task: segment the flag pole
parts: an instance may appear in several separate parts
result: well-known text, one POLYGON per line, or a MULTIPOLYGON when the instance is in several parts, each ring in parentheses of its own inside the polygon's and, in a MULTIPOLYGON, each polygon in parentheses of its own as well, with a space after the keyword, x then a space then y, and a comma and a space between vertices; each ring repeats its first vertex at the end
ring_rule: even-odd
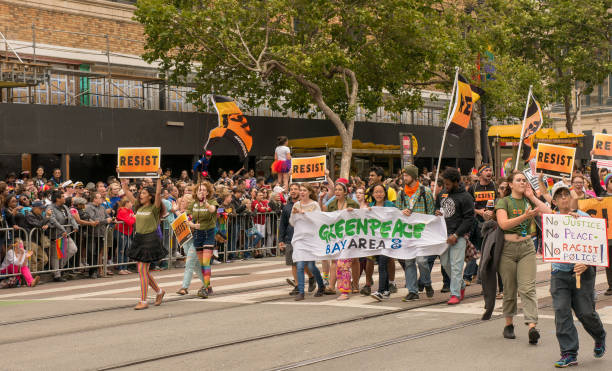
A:
POLYGON ((519 145, 517 155, 517 157, 514 170, 516 171, 517 170, 519 161, 521 157, 521 155, 520 157, 522 145, 524 130, 525 123, 526 121, 527 113, 532 93, 532 85, 530 85, 529 90, 528 97, 526 105, 523 119, 522 123, 520 136, 519 141, 519 145))
POLYGON ((439 174, 444 145, 445 145, 445 141, 450 118, 453 104, 453 101, 457 87, 458 76, 459 72, 459 67, 455 65, 455 75, 452 92, 451 93, 451 98, 449 102, 449 106, 443 136, 441 146, 434 183, 433 195, 436 196, 437 186, 437 182, 439 174))

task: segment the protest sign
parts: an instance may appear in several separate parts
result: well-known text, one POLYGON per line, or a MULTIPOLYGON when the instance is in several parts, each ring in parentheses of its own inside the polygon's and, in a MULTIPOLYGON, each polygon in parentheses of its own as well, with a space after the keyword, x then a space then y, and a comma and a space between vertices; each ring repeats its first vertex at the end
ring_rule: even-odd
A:
POLYGON ((553 214, 546 214, 542 217, 543 257, 544 262, 571 263, 577 263, 589 265, 609 267, 607 232, 606 234, 606 220, 598 218, 582 217, 577 218, 569 215, 553 214))
POLYGON ((171 224, 171 226, 179 244, 182 247, 184 243, 188 242, 192 238, 192 234, 190 229, 187 223, 187 217, 186 213, 183 213, 175 219, 171 224))
POLYGON ((161 152, 161 147, 124 147, 122 148, 118 148, 118 160, 117 164, 118 168, 118 178, 158 178, 157 170, 160 168, 161 152))
POLYGON ((443 217, 414 213, 410 217, 406 217, 400 210, 393 208, 372 207, 371 210, 365 209, 359 209, 351 211, 344 210, 326 213, 322 212, 313 212, 296 215, 296 220, 292 242, 294 261, 304 261, 362 257, 380 254, 399 259, 410 259, 420 256, 440 255, 446 250, 447 230, 443 217))
POLYGON ((574 163, 576 149, 572 147, 567 147, 542 143, 539 143, 536 158, 536 173, 543 173, 552 177, 560 178, 567 177, 571 177, 574 163))
MULTIPOLYGON (((608 216, 612 210, 612 197, 605 197, 600 201, 596 198, 587 199, 583 200, 578 200, 578 208, 582 211, 588 214, 592 217, 605 219, 607 222, 608 216)), ((607 224, 607 230, 608 236, 612 237, 612 229, 610 223, 607 224)))
POLYGON ((612 135, 600 133, 596 133, 598 134, 594 134, 593 147, 593 151, 592 160, 612 160, 612 135))
POLYGON ((299 183, 310 182, 316 182, 326 180, 325 169, 326 171, 326 155, 321 156, 298 158, 291 158, 291 165, 292 170, 291 177, 291 182, 299 183))

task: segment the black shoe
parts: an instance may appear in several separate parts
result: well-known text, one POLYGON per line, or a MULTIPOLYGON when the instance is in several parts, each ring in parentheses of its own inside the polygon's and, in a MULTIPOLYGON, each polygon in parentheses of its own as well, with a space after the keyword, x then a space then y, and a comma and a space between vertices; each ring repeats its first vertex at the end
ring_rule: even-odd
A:
POLYGON ((289 295, 294 296, 300 293, 299 292, 299 291, 297 287, 295 287, 289 294, 289 295))
POLYGON ((90 279, 96 279, 98 278, 98 274, 97 271, 94 271, 90 273, 89 276, 90 279))
POLYGON ((503 334, 504 338, 509 339, 515 339, 516 337, 514 331, 514 326, 512 325, 508 325, 504 327, 503 334))
POLYGON ((67 282, 67 279, 61 276, 57 277, 54 277, 53 280, 55 282, 67 282))
POLYGON ((293 279, 287 278, 286 281, 289 285, 295 288, 297 287, 297 284, 293 279))
POLYGON ((299 293, 295 296, 294 300, 296 301, 300 301, 304 300, 305 297, 303 293, 299 293))
POLYGON ((441 288, 441 293, 446 293, 450 292, 450 287, 447 285, 443 285, 442 290, 441 288))
POLYGON ((607 289, 604 294, 604 295, 608 296, 612 296, 612 287, 608 289, 607 289))
POLYGON ((308 291, 309 293, 314 291, 316 287, 315 283, 315 279, 314 277, 310 277, 308 280, 308 291))
POLYGON ((367 285, 360 290, 360 294, 366 296, 370 296, 371 292, 371 287, 367 285))
POLYGON ((198 289, 197 295, 199 298, 206 299, 208 298, 208 290, 206 288, 202 287, 199 291, 198 289))
POLYGON ((402 299, 402 301, 406 302, 414 300, 418 300, 419 299, 419 295, 417 293, 413 293, 411 292, 402 299))
POLYGON ((383 300, 383 295, 379 292, 378 291, 376 292, 371 294, 370 296, 380 302, 383 300))
POLYGON ((317 291, 314 295, 315 297, 319 297, 323 296, 325 292, 325 288, 323 287, 319 287, 317 291))
POLYGON ((397 287, 395 283, 389 283, 389 292, 392 293, 397 293, 397 287))
POLYGON ((434 295, 434 290, 432 286, 430 285, 425 287, 427 297, 430 298, 432 298, 434 295))
POLYGON ((539 331, 534 327, 531 327, 528 332, 529 340, 529 344, 535 345, 537 344, 540 337, 539 331))
POLYGON ((425 286, 419 282, 418 283, 418 290, 419 292, 423 292, 425 288, 425 286))

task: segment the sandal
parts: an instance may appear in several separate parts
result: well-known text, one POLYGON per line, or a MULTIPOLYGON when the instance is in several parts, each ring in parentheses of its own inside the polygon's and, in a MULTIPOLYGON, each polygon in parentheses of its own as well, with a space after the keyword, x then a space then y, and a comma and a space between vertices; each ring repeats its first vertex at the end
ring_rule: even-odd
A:
POLYGON ((345 294, 342 294, 336 299, 340 301, 344 300, 348 300, 349 298, 348 294, 344 293, 345 294))
POLYGON ((496 299, 500 300, 503 299, 504 295, 503 293, 500 293, 496 295, 496 299))
POLYGON ((179 295, 186 295, 188 294, 188 290, 186 288, 183 288, 179 289, 176 293, 179 295))
POLYGON ((326 287, 324 291, 324 294, 327 295, 335 295, 336 293, 337 292, 333 289, 328 287, 326 287))

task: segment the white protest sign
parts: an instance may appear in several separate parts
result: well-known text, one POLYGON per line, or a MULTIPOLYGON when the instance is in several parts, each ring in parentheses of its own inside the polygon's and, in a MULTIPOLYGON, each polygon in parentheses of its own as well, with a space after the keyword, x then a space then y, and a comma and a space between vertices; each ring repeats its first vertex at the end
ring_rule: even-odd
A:
POLYGON ((543 258, 544 262, 563 263, 579 263, 589 265, 609 267, 607 231, 606 219, 583 217, 576 218, 570 215, 550 214, 545 214, 542 218, 542 230, 544 251, 543 258))
POLYGON ((446 250, 447 230, 443 217, 414 213, 410 217, 406 217, 399 209, 388 207, 372 207, 371 210, 365 209, 358 209, 351 211, 344 210, 333 212, 312 212, 296 215, 292 244, 294 261, 308 261, 334 259, 344 259, 380 255, 401 259, 411 259, 419 256, 440 255, 446 250))

